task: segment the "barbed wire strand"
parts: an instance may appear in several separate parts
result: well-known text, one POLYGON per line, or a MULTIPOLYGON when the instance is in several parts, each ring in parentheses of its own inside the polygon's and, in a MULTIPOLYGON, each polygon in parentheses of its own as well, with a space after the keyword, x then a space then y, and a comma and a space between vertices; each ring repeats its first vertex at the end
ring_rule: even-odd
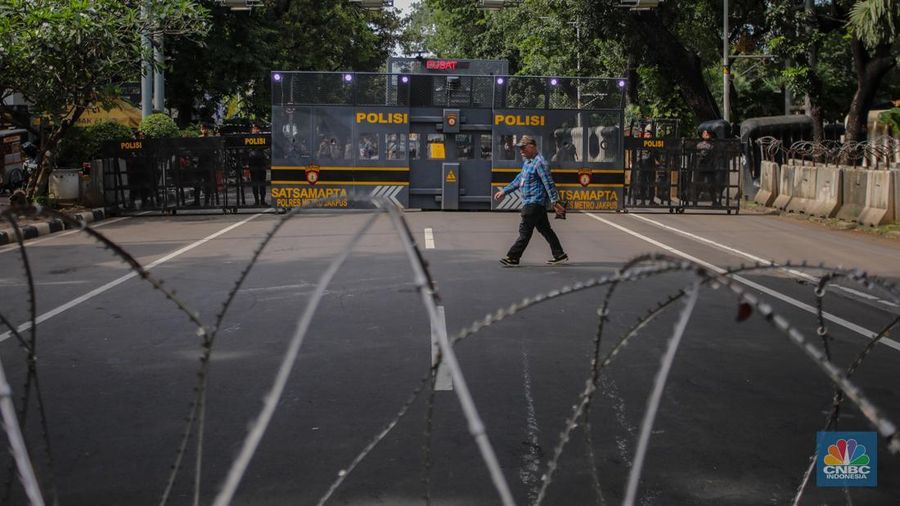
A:
MULTIPOLYGON (((578 426, 578 422, 585 412, 589 401, 598 389, 598 385, 586 380, 584 389, 579 395, 577 403, 573 406, 572 413, 565 423, 557 444, 554 449, 551 460, 547 463, 547 471, 543 477, 542 491, 533 505, 538 506, 545 498, 555 472, 558 467, 558 462, 561 458, 565 447, 570 438, 571 432, 578 426)), ((660 301, 656 308, 652 309, 624 334, 620 340, 607 354, 602 362, 598 365, 598 369, 602 369, 609 365, 629 341, 641 330, 669 308, 685 294, 683 290, 677 295, 671 296, 664 301, 660 301)))
MULTIPOLYGON (((851 399, 878 429, 880 433, 888 439, 889 449, 895 453, 900 445, 897 440, 896 430, 892 423, 881 415, 879 410, 872 405, 861 395, 861 391, 852 389, 847 390, 848 385, 853 385, 847 381, 845 385, 841 380, 839 371, 837 375, 826 366, 830 361, 827 353, 822 357, 818 357, 807 348, 812 345, 805 341, 802 335, 795 329, 786 324, 786 320, 784 320, 770 311, 771 309, 766 305, 762 305, 757 300, 756 304, 768 321, 778 328, 784 329, 792 341, 801 346, 810 358, 821 363, 816 363, 826 373, 835 385, 840 385, 839 395, 841 393, 841 399, 837 401, 838 406, 843 399, 843 393, 846 392, 847 397, 851 399)), ((894 286, 880 281, 874 282, 863 273, 856 271, 851 272, 857 277, 850 276, 852 280, 862 283, 870 288, 875 286, 879 286, 891 294, 894 300, 898 300, 894 286)), ((436 300, 436 291, 433 290, 433 281, 426 267, 422 265, 423 271, 426 273, 424 278, 425 282, 420 284, 420 286, 428 286, 425 290, 421 289, 424 298, 426 292, 430 292, 433 300, 436 300)), ((401 216, 400 222, 406 233, 407 238, 413 245, 413 251, 419 263, 425 264, 420 251, 415 248, 411 233, 404 219, 401 216)), ((497 321, 506 317, 507 315, 503 314, 503 310, 499 310, 496 314, 488 316, 482 323, 482 327, 488 326, 497 321)), ((859 364, 867 353, 873 348, 879 337, 868 343, 867 348, 858 358, 855 365, 859 364)), ((478 331, 477 325, 473 325, 471 328, 463 330, 458 336, 453 339, 454 344, 467 336, 467 330, 474 330, 473 333, 478 331)), ((533 302, 535 304, 548 300, 564 293, 555 293, 551 292, 548 297, 536 296, 533 302)), ((409 404, 411 405, 415 397, 420 393, 424 386, 424 382, 418 388, 409 404)), ((140 274, 143 269, 134 260, 133 268, 140 274)), ((108 246, 118 254, 120 252, 131 257, 124 250, 116 251, 115 244, 108 246)), ((190 316, 197 316, 187 310, 187 306, 178 306, 190 316)), ((740 294, 741 289, 733 285, 733 283, 725 283, 733 290, 737 289, 740 294)), ((511 308, 510 315, 516 312, 518 309, 515 303, 511 308)), ((527 298, 522 301, 526 303, 522 306, 523 310, 531 301, 527 298)), ((88 228, 85 223, 80 223, 82 229, 88 228)), ((36 322, 30 325, 33 333, 36 322)), ((160 286, 156 286, 165 293, 168 293, 160 286)), ((33 321, 36 315, 33 310, 32 315, 33 321)), ((202 332, 204 328, 201 323, 199 326, 202 332)), ((381 439, 376 437, 375 444, 381 439)), ((32 295, 34 294, 33 286, 31 287, 32 295)), ((227 309, 227 301, 223 311, 227 309)), ((428 377, 433 377, 433 371, 428 377)), ((197 321, 192 317, 192 321, 197 321)), ((7 326, 11 327, 7 321, 7 326)), ((24 338, 19 340, 24 342, 24 338)), ((102 244, 104 241, 99 239, 102 244)), ((566 288, 567 287, 563 287, 563 292, 566 288)), ((16 331, 12 333, 18 334, 16 331)), ((445 334, 444 339, 447 339, 445 334)), ((394 220, 392 213, 392 220, 394 220)), ((24 325, 19 327, 26 327, 24 325)))
MULTIPOLYGON (((866 345, 846 371, 846 376, 849 378, 862 363, 864 359, 876 345, 880 339, 888 335, 891 330, 900 323, 900 316, 897 316, 891 323, 886 326, 873 338, 866 345)), ((792 502, 792 506, 798 506, 808 484, 816 465, 817 453, 816 449, 809 460, 809 464, 806 470, 792 502)), ((832 402, 832 408, 825 425, 822 431, 827 431, 836 426, 838 421, 840 408, 843 401, 843 395, 841 391, 835 390, 832 402)))
MULTIPOLYGON (((27 374, 22 391, 23 395, 18 421, 24 438, 27 427, 28 408, 33 386, 37 400, 39 421, 44 452, 49 471, 47 480, 47 484, 50 491, 51 504, 58 504, 58 497, 54 473, 55 467, 45 406, 38 376, 36 352, 37 341, 36 322, 36 292, 33 273, 24 240, 24 236, 14 216, 10 211, 5 211, 2 216, 12 225, 18 248, 19 255, 25 274, 29 291, 29 308, 30 316, 29 341, 24 347, 26 354, 27 374)), ((9 467, 4 498, 4 503, 9 500, 12 492, 13 476, 15 466, 12 462, 9 467)), ((3 321, 20 342, 25 341, 5 317, 3 321)))
MULTIPOLYGON (((174 292, 164 288, 162 280, 158 280, 153 276, 135 258, 116 243, 110 240, 103 234, 90 227, 86 221, 74 219, 67 215, 49 208, 33 206, 20 212, 24 215, 30 217, 48 216, 61 221, 68 228, 74 228, 86 234, 124 261, 130 267, 135 275, 150 283, 153 288, 163 293, 166 298, 174 303, 178 309, 186 315, 198 328, 201 335, 205 333, 205 327, 199 319, 199 314, 191 311, 183 301, 175 296, 174 292)), ((36 317, 36 310, 33 304, 31 314, 31 321, 19 326, 19 330, 30 329, 34 335, 38 321, 36 317)), ((29 277, 29 288, 33 299, 35 291, 29 269, 26 273, 29 277)), ((9 220, 16 221, 11 211, 7 210, 2 214, 9 220)), ((18 233, 20 247, 24 252, 25 246, 20 233, 18 233)), ((42 426, 46 434, 46 420, 42 420, 42 426)), ((39 402, 42 402, 42 397, 39 392, 39 402)), ((49 438, 46 443, 49 452, 49 438)), ((54 505, 57 501, 54 491, 54 505)))
MULTIPOLYGON (((504 506, 513 506, 515 503, 506 480, 490 442, 484 424, 480 418, 444 326, 438 326, 438 341, 443 357, 442 361, 447 367, 453 381, 454 389, 468 423, 469 432, 475 440, 490 474, 493 483, 504 506)), ((437 305, 438 301, 431 277, 405 221, 396 207, 390 206, 388 211, 392 221, 399 230, 406 229, 406 234, 400 233, 401 240, 413 267, 415 281, 427 310, 430 321, 438 321, 437 305)))
POLYGON ((12 399, 12 391, 7 381, 4 369, 0 360, 0 414, 2 414, 3 428, 7 435, 11 451, 16 463, 22 485, 31 505, 36 506, 41 506, 45 504, 41 494, 41 490, 29 457, 27 447, 20 429, 12 399))
POLYGON ((438 367, 442 359, 440 349, 438 348, 435 359, 432 366, 429 382, 429 394, 427 399, 422 448, 423 460, 422 481, 425 505, 430 506, 431 502, 430 487, 431 489, 431 480, 432 459, 431 452, 433 421, 434 405, 436 393, 436 387, 438 367))
POLYGON ((223 486, 213 502, 214 506, 228 506, 270 422, 288 379, 319 303, 324 296, 326 288, 344 262, 380 213, 374 212, 352 237, 348 243, 332 261, 320 277, 316 287, 297 325, 284 356, 272 386, 264 397, 262 410, 253 423, 244 440, 240 453, 233 461, 223 486))
POLYGON ((675 326, 675 330, 669 339, 668 346, 656 375, 653 388, 648 400, 640 430, 637 448, 626 487, 626 493, 623 502, 624 506, 632 506, 635 501, 638 486, 643 469, 643 464, 649 444, 650 435, 658 411, 662 396, 676 353, 696 304, 700 287, 698 279, 688 289, 684 307, 675 326))
MULTIPOLYGON (((520 303, 515 303, 505 309, 499 310, 495 313, 490 313, 467 328, 463 329, 452 341, 453 345, 485 328, 506 318, 525 308, 533 306, 542 301, 549 301, 555 297, 579 292, 579 291, 603 285, 595 279, 591 279, 586 282, 577 282, 571 286, 567 286, 549 293, 540 295, 533 298, 526 298, 520 303)), ((386 429, 381 431, 354 459, 350 466, 344 468, 330 488, 328 494, 319 501, 320 505, 324 503, 335 489, 346 479, 359 462, 364 460, 367 456, 383 439, 394 426, 405 416, 409 407, 421 393, 424 387, 434 376, 441 363, 439 348, 438 356, 428 374, 420 379, 419 385, 403 405, 398 413, 387 425, 386 429)))
MULTIPOLYGON (((195 389, 195 398, 190 407, 188 416, 185 418, 186 426, 177 450, 175 461, 171 467, 170 474, 160 502, 161 506, 167 504, 187 449, 187 444, 194 426, 197 425, 197 439, 194 482, 194 504, 198 506, 200 499, 200 487, 202 472, 203 445, 205 429, 205 416, 206 394, 211 356, 214 343, 229 308, 259 257, 287 220, 300 213, 303 209, 311 207, 312 203, 292 210, 279 218, 255 249, 248 263, 240 273, 233 286, 229 291, 212 327, 208 332, 198 329, 203 338, 201 347, 200 368, 197 374, 197 385, 195 389)), ((331 197, 314 202, 318 204, 330 201, 331 197)))
MULTIPOLYGON (((613 294, 619 284, 620 280, 616 279, 609 284, 601 306, 597 311, 598 321, 597 328, 593 342, 593 350, 591 362, 591 382, 595 387, 599 380, 599 370, 597 366, 599 358, 605 324, 608 320, 609 306, 613 294)), ((592 486, 597 504, 603 505, 605 502, 599 478, 595 455, 593 450, 592 431, 590 422, 591 398, 589 396, 582 418, 582 431, 585 437, 585 448, 588 456, 592 486)), ((620 273, 643 261, 639 258, 627 263, 619 269, 620 273)))

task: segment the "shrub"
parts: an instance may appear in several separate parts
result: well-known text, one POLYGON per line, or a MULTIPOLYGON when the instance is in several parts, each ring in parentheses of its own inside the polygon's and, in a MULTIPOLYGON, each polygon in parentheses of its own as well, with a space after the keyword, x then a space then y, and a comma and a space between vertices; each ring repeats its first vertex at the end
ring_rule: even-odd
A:
POLYGON ((101 157, 103 148, 106 143, 127 140, 132 138, 132 132, 130 128, 116 122, 104 121, 85 127, 72 127, 60 144, 58 161, 59 165, 77 166, 82 162, 90 161, 101 157))
POLYGON ((900 108, 896 107, 880 113, 879 117, 879 121, 889 125, 893 131, 893 135, 896 136, 900 135, 900 108))
POLYGON ((180 136, 188 138, 195 138, 199 137, 199 126, 192 124, 180 130, 180 136))
POLYGON ((180 137, 180 132, 173 119, 164 113, 153 113, 143 119, 140 125, 140 130, 144 135, 145 138, 165 138, 180 137))

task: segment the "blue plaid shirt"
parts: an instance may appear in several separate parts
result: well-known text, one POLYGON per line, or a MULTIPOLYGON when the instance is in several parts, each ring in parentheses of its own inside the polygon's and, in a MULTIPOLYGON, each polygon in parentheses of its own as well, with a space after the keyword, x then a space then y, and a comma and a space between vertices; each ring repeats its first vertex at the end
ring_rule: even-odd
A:
POLYGON ((503 188, 503 193, 508 194, 519 188, 523 205, 538 204, 546 207, 550 204, 559 200, 558 194, 547 163, 539 152, 534 158, 525 160, 521 171, 512 182, 503 188))

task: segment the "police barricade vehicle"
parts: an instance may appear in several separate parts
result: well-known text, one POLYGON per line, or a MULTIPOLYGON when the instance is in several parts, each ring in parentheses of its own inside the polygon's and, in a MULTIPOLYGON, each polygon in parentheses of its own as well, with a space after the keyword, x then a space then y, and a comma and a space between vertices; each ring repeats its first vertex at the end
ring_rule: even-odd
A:
POLYGON ((499 201, 492 200, 492 194, 513 180, 523 161, 515 145, 523 134, 532 135, 549 163, 561 197, 574 210, 622 209, 624 174, 622 131, 625 81, 617 79, 508 76, 505 61, 413 59, 389 59, 389 73, 315 72, 272 71, 272 117, 271 202, 280 208, 314 205, 348 208, 371 206, 370 198, 407 208, 454 210, 517 210, 522 205, 517 192, 499 201))

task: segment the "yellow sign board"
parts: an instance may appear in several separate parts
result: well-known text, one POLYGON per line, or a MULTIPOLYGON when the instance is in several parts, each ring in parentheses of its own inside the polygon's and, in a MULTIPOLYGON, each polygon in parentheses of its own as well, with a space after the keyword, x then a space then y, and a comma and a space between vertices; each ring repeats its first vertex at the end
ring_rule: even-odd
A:
POLYGON ((443 143, 429 143, 429 159, 445 159, 445 148, 443 143))
POLYGON ((452 169, 448 171, 446 178, 446 182, 450 183, 454 183, 457 181, 457 177, 452 169))

